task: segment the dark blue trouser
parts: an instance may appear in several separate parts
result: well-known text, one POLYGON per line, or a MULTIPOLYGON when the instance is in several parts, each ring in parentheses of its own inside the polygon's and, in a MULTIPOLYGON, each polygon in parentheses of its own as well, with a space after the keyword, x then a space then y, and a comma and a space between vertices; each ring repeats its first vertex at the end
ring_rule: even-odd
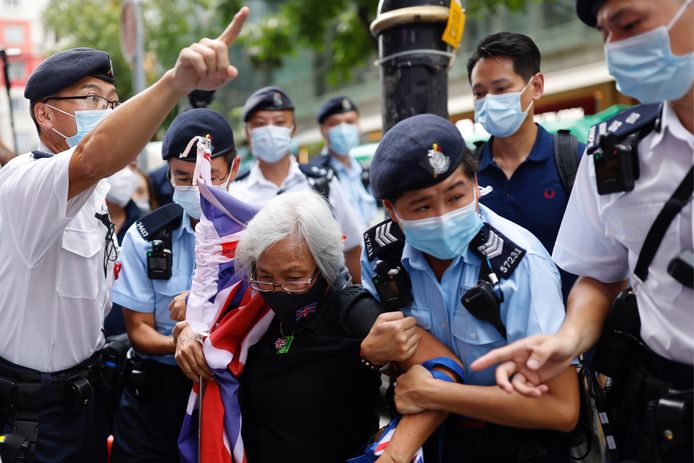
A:
MULTIPOLYGON (((86 406, 75 412, 68 411, 62 404, 41 406, 39 413, 38 438, 34 463, 84 463, 88 462, 101 463, 106 462, 107 456, 107 438, 109 434, 109 425, 107 415, 105 394, 99 389, 95 388, 92 398, 86 406)), ((0 428, 5 433, 12 433, 13 418, 0 410, 0 428)), ((45 382, 50 378, 50 374, 41 374, 45 382)))
POLYGON ((175 366, 164 365, 153 361, 145 361, 140 368, 145 371, 146 377, 141 397, 136 397, 128 386, 123 393, 115 415, 113 427, 114 442, 111 463, 174 463, 179 461, 179 456, 177 442, 191 389, 193 383, 175 366))

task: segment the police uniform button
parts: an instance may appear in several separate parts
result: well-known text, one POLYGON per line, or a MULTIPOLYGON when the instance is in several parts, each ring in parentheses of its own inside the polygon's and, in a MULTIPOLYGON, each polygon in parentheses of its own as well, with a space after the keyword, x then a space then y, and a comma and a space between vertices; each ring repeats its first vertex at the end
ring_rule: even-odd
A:
POLYGON ((476 340, 477 339, 477 335, 476 332, 472 331, 474 332, 470 332, 470 337, 472 340, 476 340))

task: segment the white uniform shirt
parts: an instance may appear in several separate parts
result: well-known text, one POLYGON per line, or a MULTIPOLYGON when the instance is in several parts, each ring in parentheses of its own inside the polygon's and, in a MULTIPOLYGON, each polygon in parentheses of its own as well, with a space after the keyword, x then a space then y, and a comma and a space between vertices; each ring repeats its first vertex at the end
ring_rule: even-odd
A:
POLYGON ((606 283, 617 282, 629 278, 631 285, 635 286, 641 323, 641 335, 647 345, 656 353, 668 359, 691 365, 694 360, 694 298, 692 289, 686 288, 667 273, 667 265, 680 251, 693 249, 692 205, 691 200, 675 218, 668 229, 650 266, 648 278, 643 285, 638 285, 633 274, 641 247, 649 230, 665 203, 675 191, 694 161, 694 136, 685 129, 667 103, 663 110, 661 132, 652 132, 638 143, 640 175, 632 192, 597 195, 593 156, 583 156, 554 248, 553 257, 558 266, 571 273, 590 277, 606 283))
MULTIPOLYGON (((279 194, 291 191, 313 191, 293 156, 290 159, 289 174, 279 187, 265 178, 257 162, 251 169, 247 177, 229 184, 228 192, 243 201, 254 206, 262 208, 273 198, 279 194)), ((344 249, 349 250, 361 244, 362 236, 360 228, 360 222, 353 208, 349 203, 343 190, 338 180, 334 177, 330 184, 329 201, 336 219, 340 225, 345 236, 344 249)))
POLYGON ((70 368, 87 359, 105 343, 102 331, 104 317, 111 307, 110 290, 113 279, 113 265, 108 265, 106 278, 103 269, 106 227, 95 217, 95 213, 106 213, 105 196, 111 186, 104 180, 68 201, 68 165, 74 149, 50 157, 36 160, 28 153, 15 158, 0 171, 0 216, 2 223, 0 242, 0 316, 2 330, 0 337, 0 357, 10 362, 44 372, 55 372, 70 368))

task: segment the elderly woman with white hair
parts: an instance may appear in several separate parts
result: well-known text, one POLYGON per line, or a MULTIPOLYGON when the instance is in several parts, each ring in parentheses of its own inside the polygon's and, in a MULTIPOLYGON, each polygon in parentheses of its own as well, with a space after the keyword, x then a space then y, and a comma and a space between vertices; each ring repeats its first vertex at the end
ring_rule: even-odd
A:
MULTIPOLYGON (((360 346, 383 311, 379 303, 360 287, 350 285, 344 262, 341 230, 325 200, 315 193, 285 193, 275 198, 250 221, 236 248, 236 265, 247 277, 252 288, 260 293, 276 316, 262 338, 250 348, 240 383, 239 397, 243 419, 242 433, 249 463, 273 463, 279 461, 331 463, 343 462, 357 453, 378 428, 377 404, 380 384, 380 373, 360 357, 360 346)), ((392 442, 388 453, 379 461, 398 461, 387 457, 399 450, 402 455, 411 455, 444 416, 438 412, 426 412, 405 418, 402 423, 415 422, 410 431, 392 442)), ((190 328, 186 327, 178 336, 176 359, 183 370, 193 380, 210 376, 199 343, 191 341, 190 328)), ((437 356, 453 354, 412 323, 423 337, 416 352, 406 363, 398 364, 403 368, 437 356)))

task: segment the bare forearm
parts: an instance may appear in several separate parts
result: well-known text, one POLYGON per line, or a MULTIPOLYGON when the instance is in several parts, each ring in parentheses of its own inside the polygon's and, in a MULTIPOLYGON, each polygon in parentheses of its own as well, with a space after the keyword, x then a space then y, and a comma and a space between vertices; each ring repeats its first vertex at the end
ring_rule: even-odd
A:
POLYGON ((75 150, 70 163, 70 179, 69 198, 88 188, 102 178, 108 177, 134 160, 138 153, 144 148, 170 111, 184 94, 174 85, 170 70, 155 84, 117 108, 96 128, 85 136, 75 150))
POLYGON ((169 336, 163 335, 150 326, 145 323, 140 323, 136 326, 128 329, 128 336, 134 348, 140 353, 150 355, 166 355, 175 353, 175 344, 173 336, 169 336))
POLYGON ((409 415, 404 415, 399 422, 389 445, 386 449, 383 455, 383 460, 390 462, 411 462, 417 450, 440 425, 447 417, 449 413, 442 411, 425 411, 420 413, 409 415))
POLYGON ((406 371, 414 365, 421 364, 431 359, 439 357, 447 357, 462 366, 462 364, 451 350, 425 330, 417 325, 416 332, 420 337, 420 341, 416 351, 411 357, 404 361, 396 363, 401 370, 406 371))
POLYGON ((429 409, 442 410, 501 425, 529 429, 552 429, 568 431, 574 428, 578 414, 578 396, 576 374, 572 367, 559 377, 550 388, 550 392, 539 398, 526 397, 514 391, 510 394, 495 386, 478 386, 443 382, 439 382, 436 393, 425 393, 427 403, 422 403, 429 409))
POLYGON ((352 282, 355 284, 361 284, 361 269, 360 262, 361 250, 361 246, 357 246, 345 252, 345 263, 352 278, 352 282))
POLYGON ((578 339, 578 351, 574 355, 578 355, 586 351, 596 344, 602 332, 604 322, 612 302, 619 292, 626 287, 626 281, 607 284, 588 277, 580 277, 575 284, 570 293, 567 303, 567 314, 566 319, 560 330, 561 334, 572 336, 578 339))

